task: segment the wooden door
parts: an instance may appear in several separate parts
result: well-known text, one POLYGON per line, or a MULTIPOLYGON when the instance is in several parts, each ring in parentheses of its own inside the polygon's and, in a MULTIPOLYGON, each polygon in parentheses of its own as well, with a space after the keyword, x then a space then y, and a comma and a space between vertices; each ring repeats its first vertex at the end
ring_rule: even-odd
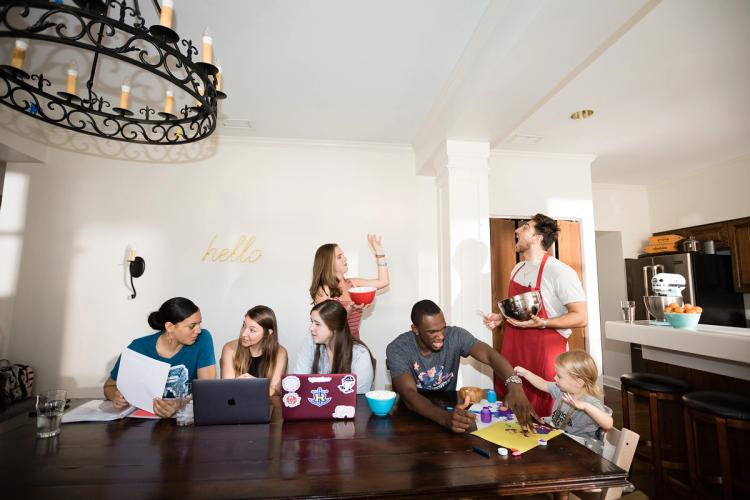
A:
MULTIPOLYGON (((584 278, 582 270, 582 256, 580 230, 580 222, 568 221, 559 220, 558 224, 560 231, 558 235, 557 250, 557 258, 562 262, 572 267, 576 272, 581 283, 584 283, 584 278)), ((585 333, 585 328, 573 328, 571 335, 568 340, 570 350, 586 350, 585 333)))
MULTIPOLYGON (((508 219, 490 218, 492 300, 492 311, 498 313, 497 301, 507 298, 509 280, 512 269, 519 260, 519 256, 515 251, 515 229, 527 219, 508 219)), ((549 254, 569 265, 575 270, 583 283, 580 222, 557 220, 560 230, 557 243, 548 250, 549 254)), ((586 328, 575 328, 568 340, 570 349, 577 349, 586 350, 586 328)), ((493 348, 500 352, 502 345, 503 333, 501 328, 496 328, 493 332, 493 348)))
MULTIPOLYGON (((490 221, 491 267, 492 293, 492 310, 495 314, 500 312, 498 302, 508 297, 509 277, 513 268, 517 262, 517 254, 515 250, 515 238, 516 220, 493 218, 490 221)), ((499 352, 502 345, 503 333, 503 326, 493 329, 493 347, 499 352)))

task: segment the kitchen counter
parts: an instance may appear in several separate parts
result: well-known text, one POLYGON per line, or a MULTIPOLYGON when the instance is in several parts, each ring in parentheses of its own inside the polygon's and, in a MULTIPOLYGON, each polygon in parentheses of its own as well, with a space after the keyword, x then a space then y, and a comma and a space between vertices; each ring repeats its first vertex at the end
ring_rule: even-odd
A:
POLYGON ((605 325, 605 335, 608 339, 641 344, 644 359, 652 360, 747 380, 750 380, 750 329, 699 324, 696 330, 677 329, 670 326, 655 325, 647 321, 637 321, 633 324, 620 321, 607 321, 605 325))

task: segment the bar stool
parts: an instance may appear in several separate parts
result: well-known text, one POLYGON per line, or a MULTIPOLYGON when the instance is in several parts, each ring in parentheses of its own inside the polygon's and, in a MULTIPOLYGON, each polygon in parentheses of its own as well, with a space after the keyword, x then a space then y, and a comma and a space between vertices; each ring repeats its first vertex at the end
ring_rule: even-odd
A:
POLYGON ((734 394, 702 391, 689 393, 683 396, 686 437, 694 498, 720 497, 725 499, 750 497, 750 452, 747 439, 750 434, 750 399, 734 394), (715 429, 715 434, 710 432, 700 432, 699 426, 702 421, 704 429, 708 424, 715 429), (718 471, 716 460, 718 454, 718 471), (705 445, 701 447, 701 440, 705 445))
POLYGON ((678 417, 668 423, 673 432, 673 439, 669 441, 665 439, 664 432, 666 405, 671 405, 676 415, 681 413, 682 395, 692 390, 690 384, 682 380, 666 376, 647 373, 631 373, 620 376, 623 417, 623 428, 634 429, 630 422, 630 414, 629 395, 640 397, 648 400, 650 430, 651 439, 642 443, 651 450, 649 454, 640 449, 635 452, 637 457, 653 465, 657 498, 665 498, 665 486, 669 483, 675 485, 685 494, 689 494, 687 477, 683 482, 669 473, 673 471, 688 471, 687 459, 681 459, 684 455, 682 447, 683 432, 682 427, 682 420, 678 417))

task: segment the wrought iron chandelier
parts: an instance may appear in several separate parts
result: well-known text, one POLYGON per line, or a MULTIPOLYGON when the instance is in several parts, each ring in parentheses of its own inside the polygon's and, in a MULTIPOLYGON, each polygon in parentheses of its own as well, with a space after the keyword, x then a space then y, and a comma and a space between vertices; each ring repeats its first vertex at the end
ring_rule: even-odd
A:
POLYGON ((47 123, 82 133, 126 142, 146 144, 183 144, 207 138, 216 128, 218 100, 227 97, 221 90, 221 70, 213 61, 213 40, 208 30, 203 34, 201 61, 192 59, 200 53, 191 40, 182 39, 172 30, 173 0, 152 1, 160 23, 149 27, 141 13, 138 0, 73 0, 71 4, 58 0, 2 0, 0 8, 0 40, 7 38, 12 45, 12 57, 0 65, 0 102, 6 106, 47 123), (24 69, 30 44, 39 42, 67 46, 85 54, 85 64, 91 67, 83 90, 78 91, 78 63, 74 59, 68 67, 65 83, 54 90, 52 82, 42 72, 29 74, 24 69), (138 70, 148 72, 148 81, 157 83, 149 89, 165 87, 163 106, 145 104, 137 109, 130 109, 131 81, 144 81, 146 73, 138 70), (128 77, 119 88, 101 81, 102 63, 109 58, 123 63, 128 77), (104 95, 114 95, 119 94, 118 106, 114 106, 104 95), (175 94, 185 106, 175 110, 175 94))

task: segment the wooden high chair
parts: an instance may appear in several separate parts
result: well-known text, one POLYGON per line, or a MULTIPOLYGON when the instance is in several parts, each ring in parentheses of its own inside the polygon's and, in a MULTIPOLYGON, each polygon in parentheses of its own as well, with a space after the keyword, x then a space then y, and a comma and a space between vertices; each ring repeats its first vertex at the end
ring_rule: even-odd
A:
MULTIPOLYGON (((620 430, 613 428, 605 434, 602 456, 626 471, 629 471, 640 436, 636 433, 626 428, 620 430)), ((620 498, 622 494, 622 487, 617 488, 611 488, 571 492, 569 499, 594 500, 608 500, 620 498)))

